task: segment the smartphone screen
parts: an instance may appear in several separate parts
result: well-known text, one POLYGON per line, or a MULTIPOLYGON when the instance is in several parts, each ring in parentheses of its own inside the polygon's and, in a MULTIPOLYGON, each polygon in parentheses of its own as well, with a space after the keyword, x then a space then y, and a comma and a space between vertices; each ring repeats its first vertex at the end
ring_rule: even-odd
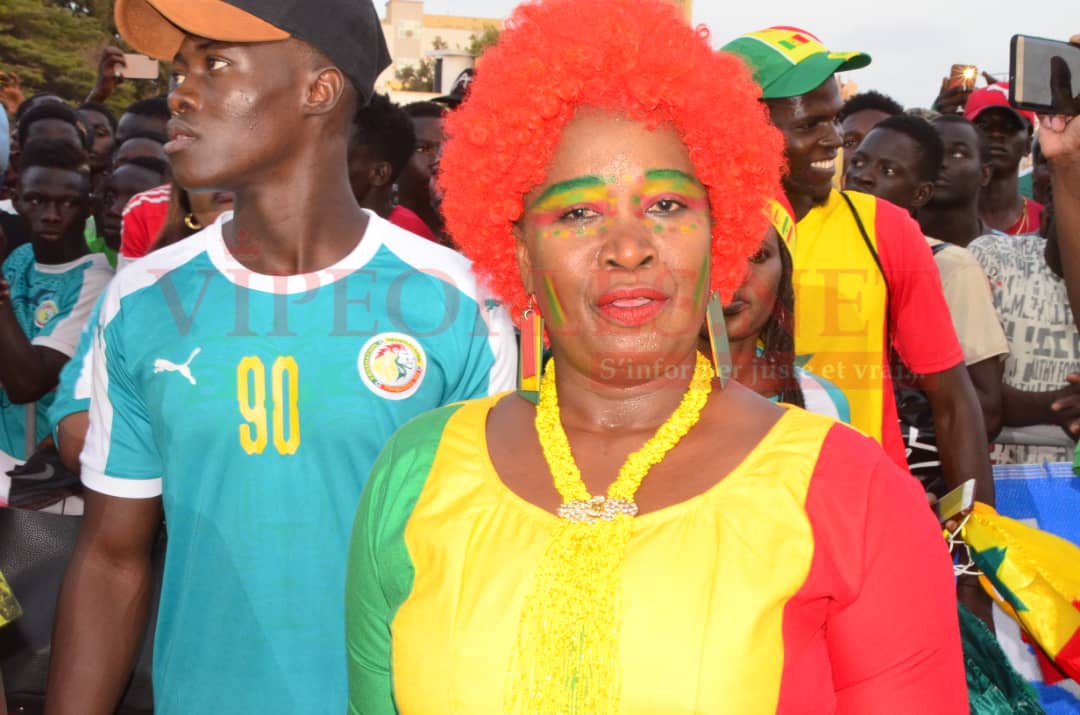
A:
POLYGON ((955 517, 973 505, 974 500, 975 480, 969 479, 943 496, 934 507, 939 519, 942 523, 955 517))
POLYGON ((1080 106, 1076 99, 1080 94, 1080 48, 1064 42, 1015 34, 1011 41, 1010 66, 1010 100, 1017 107, 1050 114, 1080 114, 1080 106))
POLYGON ((969 91, 974 88, 978 71, 976 66, 964 64, 955 64, 951 66, 948 86, 951 88, 961 88, 969 91))
POLYGON ((159 63, 154 59, 144 55, 129 53, 124 53, 125 67, 120 70, 123 76, 128 79, 157 79, 159 75, 159 63))

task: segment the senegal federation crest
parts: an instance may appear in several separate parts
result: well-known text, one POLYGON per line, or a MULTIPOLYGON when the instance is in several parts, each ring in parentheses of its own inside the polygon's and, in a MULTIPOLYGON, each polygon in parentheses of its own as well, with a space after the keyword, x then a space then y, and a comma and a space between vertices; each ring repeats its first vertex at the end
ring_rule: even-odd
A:
POLYGON ((408 398, 418 390, 424 378, 427 367, 426 354, 418 341, 411 337, 400 333, 382 333, 368 340, 360 351, 358 359, 358 368, 360 376, 366 386, 375 394, 386 399, 399 400, 408 398))
POLYGON ((46 299, 38 305, 34 313, 34 323, 38 328, 42 328, 47 324, 57 315, 59 311, 57 303, 51 299, 46 299))

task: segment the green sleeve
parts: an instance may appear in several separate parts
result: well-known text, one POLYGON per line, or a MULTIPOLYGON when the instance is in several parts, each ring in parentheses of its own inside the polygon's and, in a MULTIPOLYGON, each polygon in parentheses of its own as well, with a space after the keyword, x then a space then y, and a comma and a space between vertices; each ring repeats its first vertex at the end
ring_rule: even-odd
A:
POLYGON ((404 539, 405 528, 426 482, 447 422, 460 405, 451 405, 420 416, 405 425, 389 441, 373 467, 359 504, 352 533, 346 580, 346 646, 349 681, 349 712, 353 715, 397 715, 393 694, 391 625, 398 609, 411 592, 415 570, 404 539))

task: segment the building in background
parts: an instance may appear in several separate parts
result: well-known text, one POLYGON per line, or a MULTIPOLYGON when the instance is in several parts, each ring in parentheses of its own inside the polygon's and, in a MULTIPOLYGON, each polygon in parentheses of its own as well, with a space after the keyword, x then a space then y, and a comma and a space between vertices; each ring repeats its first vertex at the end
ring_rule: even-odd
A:
MULTIPOLYGON (((423 0, 387 0, 382 21, 382 27, 393 63, 376 81, 376 90, 398 96, 401 88, 395 78, 397 73, 409 67, 418 68, 425 59, 436 63, 436 82, 433 88, 435 95, 447 92, 461 69, 470 64, 466 61, 469 48, 490 29, 501 30, 506 18, 488 18, 425 14, 423 0), (444 63, 448 69, 447 73, 438 71, 444 63)), ((682 9, 689 23, 692 16, 692 0, 668 0, 682 9)), ((409 98, 418 98, 420 94, 408 92, 409 98)))
MULTIPOLYGON (((425 60, 434 60, 432 53, 465 53, 476 38, 482 37, 489 28, 502 29, 504 18, 483 18, 425 14, 423 0, 387 0, 382 27, 393 63, 376 81, 376 90, 383 91, 400 89, 395 80, 396 73, 409 67, 417 68, 425 60)), ((442 91, 443 85, 448 90, 456 75, 448 72, 433 88, 436 94, 442 91)))

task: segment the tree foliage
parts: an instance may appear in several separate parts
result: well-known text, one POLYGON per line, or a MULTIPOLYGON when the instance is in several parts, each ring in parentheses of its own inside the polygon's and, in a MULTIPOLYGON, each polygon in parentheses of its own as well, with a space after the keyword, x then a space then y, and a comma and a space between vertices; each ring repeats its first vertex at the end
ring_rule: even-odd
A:
POLYGON ((395 70, 395 78, 400 84, 401 90, 420 92, 434 92, 435 62, 431 59, 422 59, 417 66, 409 65, 403 68, 395 70))
MULTIPOLYGON (((395 79, 399 84, 401 90, 420 92, 435 92, 435 60, 431 58, 424 58, 416 66, 410 65, 395 70, 395 79)), ((440 36, 435 36, 432 41, 432 47, 435 51, 448 49, 448 43, 440 36)))
MULTIPOLYGON (((122 46, 115 32, 112 17, 113 0, 84 0, 80 2, 65 2, 53 0, 1 0, 0 5, 0 72, 16 75, 25 96, 43 92, 55 94, 73 103, 80 103, 95 84, 98 60, 102 48, 109 44, 122 46)), ((160 93, 164 88, 160 81, 123 82, 107 103, 118 113, 135 99, 160 93)))
POLYGON ((498 41, 500 34, 500 29, 493 25, 487 25, 479 35, 475 34, 470 34, 470 43, 465 50, 475 58, 479 58, 488 48, 494 45, 498 41))

